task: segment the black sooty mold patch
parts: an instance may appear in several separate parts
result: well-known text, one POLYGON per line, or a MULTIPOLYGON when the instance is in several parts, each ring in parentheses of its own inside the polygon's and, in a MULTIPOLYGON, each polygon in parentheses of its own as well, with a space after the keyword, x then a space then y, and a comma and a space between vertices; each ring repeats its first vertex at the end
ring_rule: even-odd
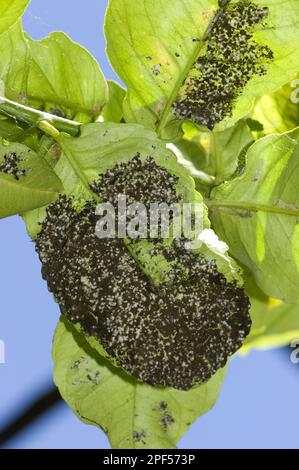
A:
MULTIPOLYGON (((155 249, 160 251, 171 264, 172 268, 167 282, 154 286, 131 255, 121 239, 98 239, 95 234, 96 217, 95 212, 95 203, 89 201, 79 214, 73 207, 73 201, 62 196, 47 208, 47 215, 40 233, 36 239, 36 248, 42 263, 42 274, 60 306, 61 310, 72 323, 79 323, 86 336, 95 336, 118 365, 142 381, 154 386, 159 385, 185 390, 210 378, 242 344, 250 329, 249 303, 244 291, 233 283, 229 283, 217 269, 216 263, 186 249, 184 240, 177 240, 167 249, 161 239, 155 241, 155 249)), ((119 165, 103 174, 92 188, 100 197, 113 203, 119 193, 126 193, 130 200, 139 200, 147 204, 153 201, 171 201, 178 200, 175 189, 176 179, 164 169, 155 164, 151 157, 142 163, 138 155, 131 162, 119 165)), ((160 425, 166 427, 172 422, 166 412, 160 425)))
POLYGON ((151 203, 158 202, 164 202, 170 205, 178 202, 179 198, 176 192, 175 186, 178 182, 178 178, 168 173, 167 170, 157 165, 154 159, 149 156, 143 163, 140 158, 140 154, 137 153, 135 157, 127 163, 122 163, 117 165, 113 168, 100 176, 97 182, 93 184, 92 189, 98 195, 102 201, 110 201, 116 208, 119 194, 125 194, 127 198, 127 204, 129 205, 135 202, 141 202, 149 209, 151 203))
POLYGON ((222 7, 217 11, 211 24, 206 39, 206 50, 205 55, 199 57, 185 81, 177 99, 173 105, 174 112, 181 118, 189 119, 198 124, 212 129, 216 124, 232 114, 233 106, 236 99, 250 80, 257 75, 261 76, 265 74, 269 63, 274 58, 273 53, 268 46, 258 44, 253 38, 254 31, 259 26, 260 28, 264 24, 269 12, 267 7, 261 7, 248 0, 242 0, 237 3, 222 7))
POLYGON ((21 169, 19 165, 22 161, 22 158, 15 153, 10 153, 4 156, 4 160, 0 163, 0 173, 5 173, 3 174, 11 175, 17 180, 27 175, 31 170, 31 168, 23 169, 21 169))
POLYGON ((143 431, 133 431, 133 438, 134 442, 141 443, 145 445, 146 443, 146 433, 143 431))

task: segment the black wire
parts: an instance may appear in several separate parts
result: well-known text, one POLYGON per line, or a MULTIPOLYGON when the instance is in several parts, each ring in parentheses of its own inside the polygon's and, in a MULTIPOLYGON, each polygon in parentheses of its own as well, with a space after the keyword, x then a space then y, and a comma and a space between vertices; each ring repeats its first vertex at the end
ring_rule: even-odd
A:
POLYGON ((58 404, 61 399, 61 397, 58 390, 54 387, 48 390, 43 394, 35 401, 27 407, 24 411, 5 427, 2 429, 0 429, 0 446, 1 446, 14 437, 28 426, 30 425, 42 415, 47 412, 53 407, 58 404))

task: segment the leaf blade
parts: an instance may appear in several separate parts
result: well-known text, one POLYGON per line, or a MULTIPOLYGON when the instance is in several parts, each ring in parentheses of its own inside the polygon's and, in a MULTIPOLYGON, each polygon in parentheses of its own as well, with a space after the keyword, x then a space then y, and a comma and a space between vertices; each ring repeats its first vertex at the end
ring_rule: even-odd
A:
POLYGON ((286 302, 294 303, 298 301, 299 264, 297 255, 298 245, 298 233, 297 226, 299 218, 299 203, 296 188, 298 177, 298 167, 297 163, 298 155, 298 129, 289 133, 265 137, 254 144, 249 150, 247 156, 247 166, 243 175, 213 190, 210 205, 212 222, 215 230, 229 245, 231 254, 248 267, 252 272, 259 287, 271 297, 278 298, 286 302))
POLYGON ((15 23, 18 19, 23 13, 29 4, 30 0, 2 0, 0 6, 0 19, 1 17, 0 25, 0 35, 15 23))
POLYGON ((105 106, 103 110, 103 115, 104 121, 119 123, 123 120, 123 102, 126 95, 126 91, 119 85, 115 81, 108 81, 109 95, 109 101, 105 106))
MULTIPOLYGON (((128 92, 124 105, 125 119, 130 122, 139 122, 151 128, 157 128, 161 136, 166 132, 165 128, 174 118, 171 108, 185 79, 195 71, 191 70, 193 65, 206 48, 205 41, 208 32, 217 19, 218 2, 213 0, 208 1, 188 0, 180 1, 110 0, 106 21, 105 29, 108 42, 108 54, 113 66, 127 86, 128 92), (117 35, 113 34, 116 28, 121 32, 117 35)), ((293 78, 297 74, 299 59, 298 49, 294 46, 298 40, 298 26, 299 8, 296 0, 289 0, 284 3, 284 15, 281 15, 281 0, 256 0, 250 4, 262 9, 269 8, 266 26, 257 25, 252 38, 262 47, 269 46, 275 58, 267 66, 267 74, 262 74, 252 77, 234 103, 231 117, 227 114, 222 122, 216 125, 218 131, 233 125, 236 121, 247 114, 253 106, 256 98, 275 90, 293 78), (293 59, 290 67, 288 63, 290 55, 293 59), (288 35, 283 34, 287 28, 288 35)), ((239 2, 226 2, 224 8, 229 8, 239 2)))
POLYGON ((18 214, 41 207, 54 201, 63 188, 60 180, 51 169, 47 162, 26 146, 19 144, 12 144, 4 147, 1 143, 0 148, 0 218, 7 217, 11 215, 18 214), (5 169, 4 158, 8 158, 15 155, 20 161, 20 168, 18 161, 13 169, 14 174, 11 173, 11 164, 7 170, 5 169), (24 175, 14 176, 18 171, 24 171, 24 175))
POLYGON ((116 1, 111 0, 109 4, 106 16, 105 29, 107 41, 107 49, 108 55, 115 69, 128 88, 128 92, 124 105, 124 111, 126 122, 138 122, 154 129, 157 121, 162 113, 166 114, 180 87, 182 81, 199 52, 200 46, 191 40, 199 35, 203 36, 208 24, 208 15, 202 20, 202 14, 210 9, 216 9, 217 0, 203 0, 165 1, 151 0, 151 2, 139 1, 127 2, 126 0, 116 1), (174 31, 179 35, 181 42, 181 47, 177 48, 174 31), (184 16, 189 18, 189 22, 185 23, 179 19, 184 16), (117 28, 121 32, 117 38, 113 32, 117 28), (180 54, 180 60, 176 57, 175 53, 180 54), (171 37, 171 43, 167 43, 171 37))
POLYGON ((108 98, 108 90, 106 82, 97 62, 83 47, 73 41, 63 33, 57 32, 52 33, 47 37, 36 42, 24 33, 20 22, 1 36, 2 44, 0 59, 0 79, 4 85, 5 97, 23 104, 67 118, 77 120, 81 122, 89 122, 97 119, 108 98))
POLYGON ((53 349, 54 371, 54 379, 63 397, 79 418, 86 422, 97 426, 105 430, 113 448, 145 448, 149 449, 162 448, 175 448, 176 443, 185 432, 192 421, 209 410, 214 404, 220 391, 221 385, 224 378, 225 370, 219 371, 215 377, 205 384, 188 392, 182 392, 172 389, 164 389, 154 388, 136 381, 109 365, 88 347, 81 336, 75 333, 65 321, 61 321, 56 330, 53 349), (86 379, 86 368, 88 368, 90 376, 94 381, 86 379))
POLYGON ((247 354, 253 348, 264 349, 280 347, 289 345, 299 337, 299 304, 287 304, 277 300, 269 298, 258 289, 253 280, 249 278, 246 283, 246 291, 250 298, 251 306, 250 313, 252 320, 252 328, 250 334, 246 339, 243 346, 239 352, 247 354))

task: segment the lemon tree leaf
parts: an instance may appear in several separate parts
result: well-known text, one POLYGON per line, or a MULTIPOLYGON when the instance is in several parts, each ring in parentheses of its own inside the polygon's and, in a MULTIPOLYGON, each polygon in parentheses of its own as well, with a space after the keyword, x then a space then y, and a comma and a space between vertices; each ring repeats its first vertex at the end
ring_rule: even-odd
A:
POLYGON ((15 23, 23 13, 28 5, 30 0, 1 0, 0 7, 0 35, 15 23))
POLYGON ((191 40, 203 36, 211 18, 217 7, 217 0, 162 0, 140 1, 110 0, 107 12, 105 28, 107 43, 107 52, 114 68, 129 90, 124 103, 124 115, 126 120, 130 122, 138 122, 152 128, 156 127, 162 116, 168 114, 170 106, 175 99, 182 83, 197 57, 200 47, 197 42, 191 40))
POLYGON ((108 81, 109 95, 109 101, 105 106, 103 110, 103 115, 104 121, 120 123, 123 118, 123 103, 126 93, 124 89, 114 81, 108 81))
POLYGON ((56 199, 59 193, 63 190, 61 182, 57 176, 51 169, 47 162, 26 146, 19 144, 4 145, 0 143, 0 218, 16 214, 21 214, 27 211, 43 206, 52 202, 56 199))
POLYGON ((291 130, 299 125, 299 101, 298 92, 299 80, 297 78, 279 89, 274 93, 265 95, 259 99, 253 111, 253 119, 255 119, 261 123, 263 127, 263 134, 280 133, 291 130))
POLYGON ((261 139, 251 146, 247 154, 247 164, 245 172, 239 177, 221 185, 213 190, 209 203, 211 220, 218 235, 228 243, 231 253, 252 272, 259 287, 271 297, 278 298, 286 302, 294 303, 298 301, 299 265, 298 257, 299 249, 299 201, 297 188, 299 179, 298 166, 299 147, 298 142, 298 129, 285 134, 268 136, 261 139))
POLYGON ((267 297, 263 292, 259 290, 252 279, 246 283, 246 291, 249 296, 251 304, 250 314, 252 319, 252 326, 250 334, 246 339, 240 353, 246 353, 252 348, 259 348, 263 349, 268 348, 279 347, 289 345, 295 340, 299 338, 299 304, 287 304, 281 301, 267 297))
POLYGON ((222 131, 208 131, 200 130, 190 122, 183 124, 184 135, 182 139, 174 144, 176 145, 186 159, 191 161, 195 168, 204 172, 213 177, 210 182, 210 184, 216 185, 225 180, 230 178, 236 171, 240 162, 240 157, 253 141, 253 137, 245 120, 240 120, 233 126, 222 131))
POLYGON ((283 3, 283 15, 281 0, 256 0, 252 2, 223 1, 220 10, 217 0, 110 0, 106 20, 105 28, 108 45, 108 54, 114 68, 129 89, 124 104, 124 116, 127 121, 141 123, 151 128, 157 128, 162 137, 180 107, 179 118, 189 118, 198 124, 217 126, 222 129, 231 125, 238 119, 246 115, 254 105, 256 98, 276 90, 294 77, 299 68, 299 53, 296 45, 299 37, 298 27, 299 7, 297 0, 288 0, 283 3), (253 8, 257 13, 254 26, 249 27, 250 33, 249 48, 239 56, 241 36, 235 35, 238 39, 235 46, 229 41, 225 42, 225 34, 235 21, 232 11, 239 11, 237 33, 247 29, 248 8, 253 8), (204 75, 203 67, 208 61, 213 67, 210 75, 204 75), (235 78, 238 74, 238 70, 244 84, 238 89, 235 78), (257 63, 246 63, 247 52, 249 57, 255 56, 257 63), (214 35, 217 35, 217 48, 213 50, 214 35), (227 105, 226 113, 222 111, 225 101, 227 105), (209 119, 211 113, 219 118, 209 119), (218 77, 213 81, 209 82, 210 77, 218 77), (182 106, 176 106, 178 99, 182 106), (232 19, 229 28, 226 24, 232 19), (208 91, 203 93, 205 85, 208 91), (222 47, 226 50, 221 54, 222 47), (255 67, 256 73, 251 73, 255 67), (244 78, 249 69, 249 75, 244 78), (233 95, 234 100, 228 99, 233 95))
POLYGON ((82 46, 73 42, 68 36, 61 32, 55 32, 40 41, 34 41, 27 37, 32 60, 32 65, 28 79, 28 87, 25 93, 33 100, 50 103, 46 106, 51 106, 50 111, 62 112, 65 117, 76 119, 82 115, 87 121, 98 117, 107 99, 107 85, 97 62, 82 46))
MULTIPOLYGON (((202 210, 202 215, 206 216, 200 195, 195 190, 193 180, 185 169, 179 165, 174 154, 166 148, 165 142, 159 140, 153 132, 133 124, 95 123, 82 126, 80 136, 75 138, 63 133, 55 137, 62 151, 61 155, 54 167, 55 171, 63 183, 65 194, 76 198, 76 206, 85 207, 86 200, 95 198, 95 193, 91 189, 102 173, 114 169, 116 165, 129 163, 138 155, 139 161, 144 162, 150 157, 159 166, 167 170, 171 178, 176 177, 175 189, 184 202, 198 202, 202 210)), ((214 272, 215 286, 226 280, 229 298, 225 298, 226 304, 225 315, 231 308, 240 311, 245 326, 239 327, 239 314, 236 320, 239 337, 236 348, 242 344, 242 339, 249 330, 250 320, 247 314, 248 307, 247 300, 240 288, 242 284, 241 270, 227 254, 227 246, 220 241, 209 227, 209 223, 205 220, 205 228, 196 242, 200 241, 199 246, 195 246, 193 251, 205 257, 191 255, 200 262, 204 259, 214 272), (236 295, 236 302, 232 303, 231 295, 236 295), (219 278, 219 272, 226 278, 219 278)), ((139 240, 133 243, 126 240, 126 256, 131 255, 146 275, 146 279, 156 285, 169 282, 168 275, 172 268, 171 259, 180 261, 180 255, 170 253, 167 258, 165 251, 173 242, 170 235, 160 246, 151 240, 139 240), (155 247, 156 255, 150 254, 155 247)), ((87 337, 87 341, 102 355, 106 355, 103 344, 109 354, 109 349, 98 330, 93 329, 92 333, 88 334, 85 317, 74 315, 72 306, 64 304, 64 293, 59 302, 63 312, 87 337)), ((52 229, 45 228, 36 239, 39 253, 47 266, 43 271, 49 280, 49 287, 53 286, 51 282, 52 263, 46 254, 49 246, 47 238, 52 229)), ((30 219, 26 218, 28 228, 31 236, 35 237, 41 229, 40 225, 33 220, 31 214, 30 219)), ((214 299, 214 291, 210 287, 211 278, 210 274, 205 277, 209 294, 214 299)), ((230 353, 221 356, 221 362, 209 376, 225 364, 230 353)), ((97 317, 88 309, 86 313, 92 323, 97 317)), ((73 235, 65 228, 65 237, 71 241, 73 235)), ((40 210, 35 216, 40 224, 43 215, 40 210)), ((110 353, 110 357, 117 362, 118 357, 110 353)), ((81 276, 78 280, 79 284, 85 282, 81 276)), ((58 257, 64 262, 64 254, 58 257)), ((207 364, 204 359, 198 364, 207 364)), ((188 387, 178 384, 177 388, 188 387)), ((152 311, 145 308, 144 313, 152 311)), ((92 233, 96 228, 91 226, 92 233)), ((66 273, 64 278, 69 279, 66 273)), ((55 295, 55 286, 52 290, 55 295)))
POLYGON ((93 121, 100 115, 108 97, 108 90, 106 82, 96 60, 82 47, 74 42, 63 33, 57 32, 51 33, 50 36, 38 41, 33 40, 23 32, 21 24, 18 23, 1 36, 0 73, 0 78, 4 86, 4 96, 20 103, 46 111, 59 116, 84 122, 93 121))
POLYGON ((180 391, 170 388, 155 388, 137 381, 114 367, 102 357, 96 353, 66 320, 61 320, 55 333, 53 350, 54 370, 54 379, 63 398, 80 419, 86 423, 99 427, 106 433, 113 448, 132 449, 164 449, 175 448, 178 441, 195 419, 207 412, 214 404, 220 392, 226 369, 219 370, 215 376, 205 384, 198 386, 187 392, 180 391))

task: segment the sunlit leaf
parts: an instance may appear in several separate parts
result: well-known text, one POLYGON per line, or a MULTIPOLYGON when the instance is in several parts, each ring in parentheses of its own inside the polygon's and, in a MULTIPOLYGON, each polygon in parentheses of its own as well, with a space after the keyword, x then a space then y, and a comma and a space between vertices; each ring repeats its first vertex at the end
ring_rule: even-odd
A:
POLYGON ((164 449, 175 448, 178 441, 195 419, 207 412, 214 404, 219 394, 225 374, 225 369, 220 370, 210 381, 187 392, 184 392, 169 388, 154 388, 137 381, 114 367, 91 349, 83 338, 67 322, 62 320, 59 324, 55 334, 53 352, 54 366, 54 379, 63 398, 82 421, 100 428, 106 433, 113 448, 130 449, 164 449))
POLYGON ((114 81, 108 81, 109 95, 109 100, 103 110, 103 117, 105 121, 112 122, 120 123, 123 117, 123 103, 126 93, 124 89, 114 81))
POLYGON ((242 154, 253 141, 252 136, 246 121, 240 120, 237 124, 223 131, 206 131, 200 130, 190 123, 183 124, 184 138, 174 144, 179 148, 185 158, 193 163, 196 169, 200 170, 213 177, 211 184, 216 185, 225 180, 230 178, 236 171, 240 162, 240 158, 242 154))
POLYGON ((299 202, 298 183, 299 179, 298 160, 299 156, 298 129, 289 133, 278 135, 269 136, 259 140, 250 148, 247 154, 247 166, 244 174, 237 178, 224 184, 213 190, 210 202, 210 215, 217 234, 229 244, 231 254, 249 268, 260 288, 271 297, 278 298, 286 302, 297 302, 299 298, 298 284, 299 280, 299 261, 298 257, 299 249, 299 202))
POLYGON ((299 80, 295 79, 274 93, 269 95, 268 94, 260 98, 255 107, 253 113, 253 118, 260 122, 263 127, 262 132, 265 134, 269 134, 279 132, 285 132, 291 130, 299 125, 299 97, 298 93, 299 85, 299 80))
POLYGON ((30 1, 31 0, 1 0, 0 5, 0 35, 15 23, 18 19, 23 13, 30 1))
POLYGON ((0 218, 16 214, 21 214, 25 212, 48 204, 54 201, 62 190, 62 185, 59 179, 49 166, 46 161, 26 146, 19 144, 4 145, 0 143, 0 218))
POLYGON ((0 81, 2 79, 5 96, 20 103, 44 110, 56 115, 85 122, 93 121, 99 116, 107 98, 107 85, 100 69, 95 59, 82 47, 74 42, 63 33, 55 32, 40 41, 35 41, 24 34, 20 24, 17 24, 1 37, 0 68, 0 81))
POLYGON ((295 340, 299 338, 299 304, 287 304, 275 299, 271 299, 261 292, 251 279, 246 286, 246 291, 250 298, 251 305, 250 314, 253 322, 250 334, 246 339, 240 352, 246 353, 252 348, 261 348, 263 349, 290 345, 295 340))
POLYGON ((196 82, 203 70, 201 64, 209 46, 209 38, 216 27, 226 31, 225 21, 231 17, 233 9, 239 8, 241 12, 237 20, 244 24, 235 33, 246 30, 247 13, 241 9, 252 8, 257 12, 255 26, 249 26, 251 38, 248 48, 256 47, 254 54, 248 53, 251 62, 246 65, 244 50, 239 58, 241 44, 228 41, 224 47, 229 49, 222 55, 219 51, 224 44, 219 44, 213 61, 213 53, 209 50, 211 65, 217 63, 223 72, 218 76, 219 68, 209 76, 216 76, 218 81, 210 84, 208 88, 210 97, 204 92, 203 102, 191 112, 184 103, 184 115, 199 124, 212 125, 220 121, 219 130, 231 125, 249 112, 257 97, 276 90, 294 77, 299 67, 299 54, 297 46, 299 35, 298 21, 299 15, 299 5, 297 0, 288 0, 283 3, 283 14, 280 0, 256 0, 248 3, 240 2, 221 2, 223 10, 219 11, 217 0, 110 0, 105 29, 108 46, 108 54, 113 66, 129 90, 124 105, 124 116, 127 121, 141 123, 151 128, 156 128, 162 136, 170 133, 164 129, 175 119, 174 105, 177 101, 196 104, 201 85, 196 86, 196 82), (243 89, 236 89, 234 79, 229 82, 230 78, 239 74, 242 79, 243 89), (184 100, 190 89, 195 90, 190 99, 184 100), (230 103, 228 96, 238 96, 230 103), (212 119, 203 116, 213 113, 212 119), (229 90, 228 95, 223 95, 225 89, 229 90), (226 112, 222 111, 226 102, 226 112), (218 114, 219 120, 213 119, 218 114), (252 60, 255 53, 257 58, 252 60), (256 74, 252 73, 256 68, 256 74))

